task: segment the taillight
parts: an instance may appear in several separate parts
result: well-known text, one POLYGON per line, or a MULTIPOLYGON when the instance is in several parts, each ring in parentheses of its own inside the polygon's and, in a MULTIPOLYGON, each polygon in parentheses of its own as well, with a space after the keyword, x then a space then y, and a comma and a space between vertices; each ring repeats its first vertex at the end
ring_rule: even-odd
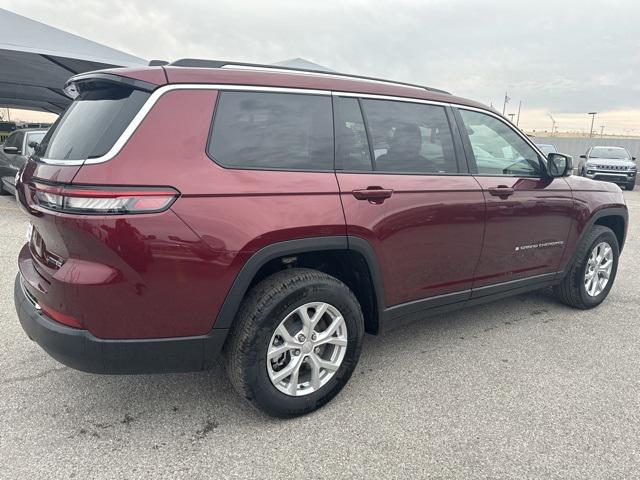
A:
POLYGON ((57 322, 70 327, 80 329, 84 328, 83 323, 75 318, 69 315, 64 314, 56 310, 44 305, 40 304, 41 310, 49 317, 57 322))
POLYGON ((164 211, 172 204, 179 195, 178 191, 169 187, 119 187, 50 185, 38 182, 34 182, 32 187, 35 200, 40 207, 55 211, 78 214, 99 214, 103 215, 120 214, 152 213, 164 211))

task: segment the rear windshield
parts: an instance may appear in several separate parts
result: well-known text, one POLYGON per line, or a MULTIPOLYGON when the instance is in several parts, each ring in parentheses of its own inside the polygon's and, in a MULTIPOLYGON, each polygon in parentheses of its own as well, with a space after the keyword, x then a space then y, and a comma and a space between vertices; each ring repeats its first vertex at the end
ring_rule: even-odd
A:
POLYGON ((107 153, 129 124, 149 96, 149 93, 138 90, 125 86, 101 83, 97 83, 88 88, 84 88, 81 93, 56 122, 49 131, 43 140, 38 152, 43 158, 58 160, 83 160, 102 156, 107 153))

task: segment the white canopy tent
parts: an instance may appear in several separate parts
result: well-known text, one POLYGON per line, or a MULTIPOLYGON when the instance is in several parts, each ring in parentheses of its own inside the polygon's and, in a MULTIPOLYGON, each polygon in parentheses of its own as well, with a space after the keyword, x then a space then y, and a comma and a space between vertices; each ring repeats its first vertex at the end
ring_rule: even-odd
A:
POLYGON ((147 60, 116 50, 0 8, 0 107, 36 110, 60 113, 71 101, 62 91, 62 87, 68 78, 78 73, 116 66, 138 66, 147 65, 147 60))

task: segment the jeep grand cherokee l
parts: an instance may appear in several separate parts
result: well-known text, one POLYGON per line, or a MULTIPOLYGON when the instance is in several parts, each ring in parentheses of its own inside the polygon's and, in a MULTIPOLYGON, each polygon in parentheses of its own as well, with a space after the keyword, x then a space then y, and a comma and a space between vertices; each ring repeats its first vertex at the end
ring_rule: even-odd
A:
POLYGON ((618 186, 571 175, 571 158, 560 154, 543 155, 521 131, 483 105, 426 87, 342 75, 186 60, 163 66, 94 72, 73 77, 64 89, 76 99, 52 128, 18 177, 18 200, 30 219, 30 239, 20 253, 14 300, 23 329, 54 358, 77 369, 105 374, 205 370, 222 356, 233 385, 243 397, 274 416, 292 416, 310 412, 332 399, 348 380, 358 362, 364 332, 377 333, 405 319, 420 319, 441 311, 480 303, 552 285, 560 301, 583 310, 600 305, 612 288, 627 228, 627 209, 618 186))
POLYGON ((620 185, 624 187, 628 190, 633 190, 635 186, 637 173, 637 166, 635 162, 636 158, 631 156, 625 148, 620 147, 598 146, 590 147, 585 155, 581 155, 581 164, 579 171, 581 175, 592 179, 612 182, 620 185))

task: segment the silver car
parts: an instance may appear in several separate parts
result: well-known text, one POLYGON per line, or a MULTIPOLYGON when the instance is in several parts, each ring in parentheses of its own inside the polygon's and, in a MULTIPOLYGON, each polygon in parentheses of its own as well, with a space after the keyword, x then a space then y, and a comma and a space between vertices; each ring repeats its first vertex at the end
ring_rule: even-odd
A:
POLYGON ((15 194, 15 176, 25 163, 27 159, 34 151, 34 145, 40 143, 48 129, 18 129, 10 134, 0 149, 0 194, 4 194, 8 193, 15 194))
POLYGON ((636 158, 631 156, 625 148, 608 146, 594 146, 589 149, 586 154, 582 155, 578 170, 580 175, 593 179, 615 183, 629 190, 633 190, 635 186, 637 171, 636 158))

